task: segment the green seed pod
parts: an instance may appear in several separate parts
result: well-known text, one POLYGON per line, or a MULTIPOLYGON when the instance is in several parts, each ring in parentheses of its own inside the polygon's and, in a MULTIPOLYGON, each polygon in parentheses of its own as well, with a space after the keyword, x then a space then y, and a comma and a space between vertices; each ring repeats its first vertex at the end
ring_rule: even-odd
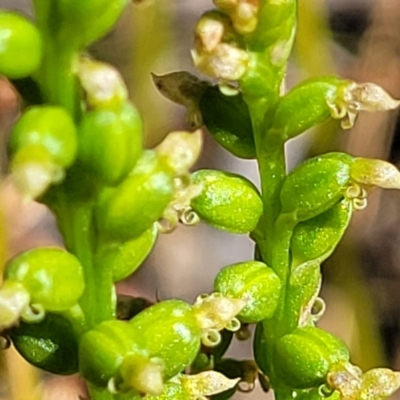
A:
POLYGON ((259 194, 255 186, 249 181, 241 176, 220 171, 214 170, 202 170, 195 172, 192 176, 193 182, 204 186, 200 195, 192 200, 191 204, 194 211, 206 222, 216 228, 233 233, 238 233, 242 234, 250 232, 254 230, 263 211, 263 205, 259 194))
POLYGON ((280 196, 282 208, 281 213, 293 213, 298 221, 303 221, 314 217, 329 209, 342 199, 350 180, 350 163, 344 162, 341 156, 333 157, 329 155, 315 157, 304 162, 297 167, 288 175, 283 183, 280 196))
POLYGON ((47 313, 44 319, 37 323, 26 323, 21 321, 19 326, 7 332, 19 353, 31 364, 46 371, 56 374, 69 375, 78 372, 78 341, 70 322, 60 315, 47 313))
POLYGON ((37 248, 18 255, 8 262, 5 275, 6 279, 22 283, 31 296, 31 303, 36 303, 42 305, 47 311, 62 311, 68 309, 76 304, 83 292, 84 288, 84 281, 82 268, 78 260, 71 254, 61 249, 55 248, 37 248))
POLYGON ((197 323, 192 307, 188 304, 180 300, 168 300, 156 304, 141 312, 130 321, 130 325, 133 330, 133 334, 140 347, 146 350, 151 358, 156 357, 162 361, 164 379, 167 380, 181 372, 194 361, 200 348, 201 338, 201 331, 197 323))
POLYGON ((234 96, 227 96, 221 93, 218 87, 208 87, 200 98, 199 105, 203 121, 208 130, 215 140, 223 147, 236 156, 247 159, 251 159, 256 157, 255 145, 254 140, 252 126, 248 108, 240 93, 234 96))
POLYGON ((331 116, 331 109, 328 104, 333 104, 337 94, 338 88, 346 82, 335 77, 328 76, 328 77, 306 80, 282 97, 275 112, 271 129, 275 131, 286 140, 294 137, 317 125, 327 121, 331 116))
POLYGON ((150 228, 139 236, 126 242, 120 243, 113 243, 102 248, 98 256, 98 258, 102 266, 112 269, 112 278, 114 282, 120 281, 131 275, 143 262, 150 252, 154 245, 157 237, 158 230, 155 224, 150 228))
POLYGON ((343 342, 332 335, 318 328, 309 326, 311 327, 297 328, 292 333, 282 336, 276 343, 274 357, 274 369, 278 378, 283 384, 296 389, 304 389, 316 387, 323 384, 330 367, 334 364, 340 361, 347 361, 350 357, 347 349, 343 342))
POLYGON ((301 222, 295 227, 292 238, 291 247, 293 262, 296 265, 312 260, 324 261, 333 251, 345 232, 350 221, 353 209, 350 201, 343 199, 331 208, 318 216, 305 221, 301 222))
POLYGON ((140 117, 136 109, 131 104, 127 103, 118 111, 101 109, 92 111, 84 115, 79 130, 79 147, 78 158, 85 167, 107 185, 115 185, 125 178, 132 169, 139 158, 142 151, 142 125, 140 117))
POLYGON ((119 374, 119 370, 126 356, 131 353, 134 357, 145 359, 147 358, 147 353, 139 348, 136 344, 134 335, 127 322, 115 320, 109 320, 101 323, 91 330, 83 334, 80 340, 79 347, 79 371, 85 379, 99 387, 106 387, 109 383, 110 379, 117 378, 119 374))
POLYGON ((32 74, 39 66, 41 60, 42 48, 42 43, 40 33, 36 26, 21 15, 15 13, 2 10, 0 13, 0 35, 1 39, 0 58, 0 74, 4 75, 9 78, 17 79, 26 77, 32 74))
POLYGON ((63 108, 54 106, 37 106, 29 108, 16 123, 11 134, 10 145, 10 149, 13 154, 24 147, 32 145, 40 145, 47 149, 53 158, 55 163, 62 167, 67 167, 71 165, 75 158, 77 150, 77 134, 73 120, 69 114, 63 108))
POLYGON ((214 283, 214 290, 221 293, 226 296, 245 300, 247 304, 238 316, 241 321, 249 323, 256 323, 272 316, 277 306, 281 287, 281 283, 279 278, 272 269, 268 267, 264 263, 256 261, 251 261, 230 265, 222 269, 217 276, 214 283))
POLYGON ((172 200, 173 192, 173 173, 162 163, 154 152, 149 150, 144 152, 133 170, 127 178, 117 187, 104 190, 98 201, 96 211, 96 215, 98 226, 104 235, 114 241, 116 240, 125 241, 136 237, 140 235, 152 226, 154 222, 160 218, 168 204, 172 200))

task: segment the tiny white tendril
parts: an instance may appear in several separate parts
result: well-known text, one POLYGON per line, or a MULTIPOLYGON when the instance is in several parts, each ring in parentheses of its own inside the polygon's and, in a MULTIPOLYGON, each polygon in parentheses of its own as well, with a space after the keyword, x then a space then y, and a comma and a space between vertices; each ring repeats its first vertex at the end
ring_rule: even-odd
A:
POLYGON ((214 347, 218 345, 221 341, 221 336, 219 332, 215 329, 210 329, 204 332, 203 333, 201 339, 202 343, 207 347, 214 347))
POLYGON ((315 300, 315 301, 312 308, 312 318, 314 322, 317 322, 324 314, 326 309, 326 305, 324 300, 322 298, 318 297, 315 300))
POLYGON ((352 202, 353 208, 358 211, 364 210, 367 207, 368 203, 367 199, 365 198, 354 198, 352 202))
POLYGON ((346 189, 345 196, 346 198, 351 199, 357 198, 363 195, 363 190, 359 184, 352 182, 350 186, 346 189))
POLYGON ((335 389, 329 388, 325 383, 318 388, 318 393, 321 397, 326 398, 330 397, 333 394, 334 390, 335 389))
POLYGON ((31 304, 31 305, 25 308, 21 314, 21 318, 26 321, 34 323, 35 322, 39 322, 44 319, 45 315, 45 311, 44 307, 40 304, 31 304))
POLYGON ((239 320, 235 317, 234 317, 227 323, 225 328, 230 331, 235 332, 239 331, 241 324, 239 320))
POLYGON ((107 389, 110 393, 114 395, 119 393, 116 382, 114 377, 111 377, 107 384, 107 389))
POLYGON ((186 226, 193 226, 197 225, 200 221, 200 217, 198 215, 192 208, 188 207, 182 211, 180 216, 179 219, 182 224, 186 226))

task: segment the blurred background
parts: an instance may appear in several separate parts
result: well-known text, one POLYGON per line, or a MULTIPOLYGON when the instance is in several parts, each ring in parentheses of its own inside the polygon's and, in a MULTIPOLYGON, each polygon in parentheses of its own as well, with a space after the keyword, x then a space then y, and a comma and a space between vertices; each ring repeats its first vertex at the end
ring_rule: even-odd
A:
MULTIPOLYGON (((319 325, 340 336, 350 347, 354 362, 362 367, 387 366, 400 370, 400 192, 375 190, 370 196, 368 209, 354 215, 351 227, 337 251, 323 266, 325 279, 322 295, 327 304, 327 310, 319 325)), ((396 98, 400 98, 400 3, 396 0, 299 0, 299 31, 288 72, 287 83, 288 87, 308 77, 334 73, 359 82, 369 81, 380 85, 396 98)), ((187 128, 185 110, 161 97, 152 84, 150 72, 161 74, 176 70, 188 70, 195 73, 189 53, 192 43, 192 30, 201 13, 212 7, 212 0, 146 0, 128 7, 115 30, 89 50, 93 56, 117 66, 127 81, 132 98, 142 114, 146 132, 146 146, 153 147, 170 131, 187 128)), ((180 298, 193 302, 198 294, 211 291, 214 277, 219 269, 228 264, 253 258, 253 244, 246 236, 228 235, 201 224, 195 228, 180 227, 171 234, 160 236, 155 250, 138 272, 119 286, 119 292, 146 297, 151 300, 171 298, 180 298)), ((337 123, 327 124, 288 144, 288 169, 306 157, 338 149, 357 156, 386 159, 400 167, 400 127, 397 110, 389 113, 361 114, 352 131, 340 132, 337 123)), ((62 243, 51 215, 43 206, 35 203, 25 204, 12 189, 5 185, 1 194, 1 208, 3 216, 0 240, 6 250, 0 255, 3 260, 21 251, 40 245, 62 243)), ((0 352, 0 400, 76 399, 82 388, 77 378, 57 378, 29 368, 13 351, 0 352)), ((255 162, 238 160, 220 148, 206 135, 204 151, 198 166, 223 169, 243 174, 258 185, 255 162)), ((16 95, 6 82, 0 80, 0 112, 1 146, 4 150, 10 126, 18 114, 19 104, 16 95)), ((19 0, 0 0, 0 8, 15 9, 32 16, 31 2, 19 0)), ((233 343, 228 354, 241 359, 251 357, 251 342, 233 343)), ((236 394, 236 400, 271 398, 257 390, 252 394, 236 394)))

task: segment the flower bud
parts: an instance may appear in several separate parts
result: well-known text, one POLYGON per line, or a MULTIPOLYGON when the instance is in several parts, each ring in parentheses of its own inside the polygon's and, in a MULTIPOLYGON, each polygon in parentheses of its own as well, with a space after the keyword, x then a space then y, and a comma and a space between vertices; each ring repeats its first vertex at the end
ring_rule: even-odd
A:
POLYGON ((334 103, 338 92, 338 88, 344 81, 337 78, 328 76, 328 77, 306 80, 291 90, 284 96, 280 100, 274 115, 271 129, 275 131, 286 140, 294 137, 313 127, 326 121, 331 117, 331 109, 328 104, 334 103))
POLYGON ((295 389, 303 389, 312 388, 317 386, 323 384, 331 366, 340 361, 347 361, 349 358, 349 353, 344 343, 332 335, 318 328, 312 327, 296 328, 292 333, 285 335, 276 341, 274 359, 274 369, 281 383, 295 389))
POLYGON ((333 206, 344 197, 344 193, 350 182, 350 165, 352 160, 350 156, 345 157, 336 153, 315 157, 304 162, 297 167, 288 175, 283 183, 280 196, 282 208, 282 213, 293 213, 298 221, 303 221, 314 217, 324 212, 333 206))
POLYGON ((242 176, 237 175, 214 170, 201 170, 196 172, 192 175, 194 183, 198 183, 203 185, 203 189, 200 195, 192 200, 192 208, 204 221, 216 228, 230 232, 244 234, 254 230, 263 211, 263 205, 259 193, 253 184, 242 176))
POLYGON ((319 215, 315 217, 299 223, 295 228, 293 233, 291 245, 291 250, 294 264, 298 265, 310 260, 317 260, 320 262, 324 261, 333 251, 347 229, 353 211, 352 204, 349 200, 343 199, 331 208, 319 215))
POLYGON ((106 238, 112 241, 123 241, 135 238, 140 235, 148 229, 162 216, 165 209, 173 196, 173 174, 170 170, 158 157, 154 151, 149 150, 144 152, 133 170, 125 180, 116 187, 104 190, 99 199, 95 210, 97 223, 101 234, 106 238))
POLYGON ((0 58, 0 74, 13 79, 23 78, 28 76, 35 72, 39 66, 41 60, 42 50, 42 42, 40 33, 34 24, 19 14, 2 10, 0 13, 0 35, 1 39, 0 58))
POLYGON ((194 361, 200 348, 201 338, 201 331, 199 327, 192 307, 188 304, 180 300, 167 300, 156 304, 146 309, 130 320, 129 324, 133 336, 140 347, 146 350, 151 358, 156 358, 160 360, 162 367, 162 373, 165 381, 171 378, 181 372, 194 361))
POLYGON ((25 287, 31 298, 31 303, 43 306, 45 310, 52 311, 63 311, 68 309, 75 305, 83 293, 84 287, 84 280, 82 267, 76 258, 71 254, 61 249, 53 248, 39 248, 30 250, 16 256, 7 263, 5 275, 6 279, 12 281, 19 282, 25 287))
POLYGON ((217 276, 214 283, 214 291, 221 293, 223 296, 246 300, 246 305, 237 316, 242 321, 248 323, 256 323, 272 316, 276 308, 278 302, 281 286, 280 280, 273 270, 263 263, 255 261, 250 261, 231 265, 222 269, 217 276))
POLYGON ((75 126, 72 117, 63 108, 54 106, 35 106, 27 110, 21 117, 14 126, 9 143, 10 149, 13 154, 25 147, 35 145, 44 147, 53 158, 54 163, 62 167, 69 167, 75 159, 77 148, 77 135, 75 126))
POLYGON ((100 264, 105 268, 112 269, 112 278, 114 282, 120 281, 131 275, 143 262, 150 252, 154 245, 157 237, 157 226, 154 224, 153 226, 137 237, 128 241, 121 243, 113 243, 103 246, 97 256, 100 264))
POLYGON ((117 320, 103 321, 93 329, 86 332, 81 336, 79 347, 79 371, 85 379, 99 387, 106 387, 111 383, 116 381, 120 384, 120 368, 125 358, 130 354, 132 362, 134 357, 139 362, 145 360, 149 360, 147 352, 138 346, 132 333, 129 323, 117 320))
POLYGON ((85 114, 79 127, 79 149, 78 158, 84 167, 97 177, 100 181, 108 185, 115 185, 125 178, 135 165, 142 152, 142 125, 140 117, 136 109, 131 104, 127 103, 119 109, 114 111, 106 109, 95 110, 85 114))

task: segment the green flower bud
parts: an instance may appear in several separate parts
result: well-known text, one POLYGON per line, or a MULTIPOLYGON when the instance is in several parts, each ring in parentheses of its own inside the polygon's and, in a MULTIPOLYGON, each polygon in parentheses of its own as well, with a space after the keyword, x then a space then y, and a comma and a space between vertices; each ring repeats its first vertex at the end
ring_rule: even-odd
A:
POLYGON ((304 162, 297 167, 288 175, 283 183, 280 196, 282 208, 282 213, 293 213, 298 222, 315 217, 333 206, 344 197, 344 193, 350 182, 350 166, 351 162, 344 161, 345 157, 334 152, 335 157, 331 154, 315 157, 304 162))
POLYGON ((18 326, 7 332, 19 353, 31 364, 46 371, 56 374, 69 375, 78 372, 78 341, 70 322, 60 315, 47 313, 44 319, 37 323, 27 323, 22 321, 18 326))
POLYGON ((173 173, 160 160, 157 156, 154 151, 145 151, 137 163, 134 169, 124 181, 116 187, 104 190, 97 203, 96 212, 97 223, 100 231, 105 236, 113 241, 117 240, 122 241, 128 240, 136 237, 140 235, 148 229, 162 216, 165 209, 172 198, 173 194, 173 173))
POLYGON ((37 70, 40 64, 42 52, 42 43, 40 33, 36 26, 22 16, 15 13, 2 10, 0 13, 0 74, 4 75, 9 78, 15 79, 27 77, 37 70))
POLYGON ((274 359, 274 369, 278 378, 283 384, 296 389, 304 389, 316 387, 324 383, 330 367, 336 363, 342 361, 347 361, 349 358, 349 353, 344 343, 332 335, 316 327, 296 328, 292 333, 285 335, 276 341, 274 359))
POLYGON ((15 153, 25 147, 33 145, 39 145, 44 147, 53 158, 54 163, 62 167, 69 167, 73 162, 75 158, 77 150, 77 135, 74 123, 71 117, 63 108, 54 106, 35 106, 27 110, 21 117, 14 126, 9 143, 11 152, 15 153))
POLYGON ((120 376, 119 371, 124 360, 129 355, 135 357, 138 361, 148 359, 148 354, 137 346, 134 336, 127 322, 115 320, 111 320, 100 323, 93 329, 88 331, 81 336, 79 347, 79 371, 85 379, 99 387, 107 387, 111 380, 118 380, 120 376))
POLYGON ((73 0, 59 0, 57 4, 57 10, 65 25, 67 30, 71 31, 77 36, 82 47, 90 44, 99 39, 113 27, 120 16, 123 10, 128 3, 128 0, 113 0, 112 2, 105 0, 87 0, 83 3, 78 3, 73 0), (76 26, 80 27, 79 35, 76 34, 76 26))
POLYGON ((131 320, 129 324, 132 329, 135 340, 141 348, 146 349, 150 357, 160 359, 163 367, 162 372, 165 381, 181 372, 194 361, 200 348, 201 338, 201 331, 192 308, 189 304, 179 300, 168 300, 156 304, 148 308, 140 313, 131 320))
POLYGON ((150 228, 139 236, 126 242, 120 243, 113 243, 102 248, 97 258, 103 267, 112 269, 112 278, 114 282, 120 281, 131 275, 143 262, 150 252, 154 245, 157 237, 157 227, 155 224, 150 228))
POLYGON ((287 140, 296 136, 315 126, 324 122, 331 118, 331 107, 328 105, 334 103, 336 98, 339 86, 347 82, 334 77, 322 77, 324 78, 311 79, 303 82, 294 88, 284 96, 281 99, 275 112, 271 129, 287 140))
POLYGON ((294 264, 298 265, 309 260, 318 260, 320 262, 324 261, 333 251, 347 229, 353 210, 352 204, 349 200, 343 199, 331 208, 318 216, 305 221, 301 222, 295 227, 292 238, 291 247, 292 255, 294 264))
POLYGON ((103 109, 92 111, 84 115, 79 130, 79 149, 78 158, 81 162, 83 166, 96 176, 103 182, 108 185, 115 185, 125 178, 135 165, 142 151, 142 125, 140 117, 136 109, 131 104, 127 103, 117 111, 103 109))
POLYGON ((251 159, 256 157, 255 145, 254 140, 252 126, 248 108, 240 93, 234 96, 227 96, 221 93, 218 87, 208 87, 200 99, 199 106, 203 121, 208 130, 215 140, 223 147, 236 156, 247 159, 251 159))
MULTIPOLYGON (((290 278, 289 287, 287 294, 288 313, 291 317, 290 325, 290 329, 293 329, 298 326, 305 326, 313 323, 321 316, 320 313, 313 315, 313 308, 320 291, 321 281, 320 264, 315 261, 310 261, 296 267, 292 273, 290 278)), ((321 304, 322 308, 319 312, 323 312, 323 304, 321 304)))
POLYGON ((246 305, 243 309, 237 316, 241 321, 249 323, 256 323, 272 316, 277 306, 281 287, 281 283, 279 278, 272 269, 263 263, 256 261, 250 261, 248 262, 238 263, 223 268, 216 277, 214 284, 214 290, 225 296, 246 300, 246 305))
POLYGON ((230 232, 244 234, 254 230, 263 211, 263 205, 259 194, 255 186, 249 181, 241 176, 220 171, 212 170, 201 170, 196 172, 192 175, 194 183, 203 184, 203 189, 201 194, 193 199, 191 204, 194 211, 206 222, 216 228, 230 232))
POLYGON ((55 248, 37 248, 18 255, 7 263, 5 275, 6 279, 9 280, 22 283, 31 297, 31 303, 43 306, 45 310, 52 311, 61 311, 66 310, 75 305, 83 293, 84 287, 84 281, 82 268, 78 260, 71 254, 61 249, 55 248))

